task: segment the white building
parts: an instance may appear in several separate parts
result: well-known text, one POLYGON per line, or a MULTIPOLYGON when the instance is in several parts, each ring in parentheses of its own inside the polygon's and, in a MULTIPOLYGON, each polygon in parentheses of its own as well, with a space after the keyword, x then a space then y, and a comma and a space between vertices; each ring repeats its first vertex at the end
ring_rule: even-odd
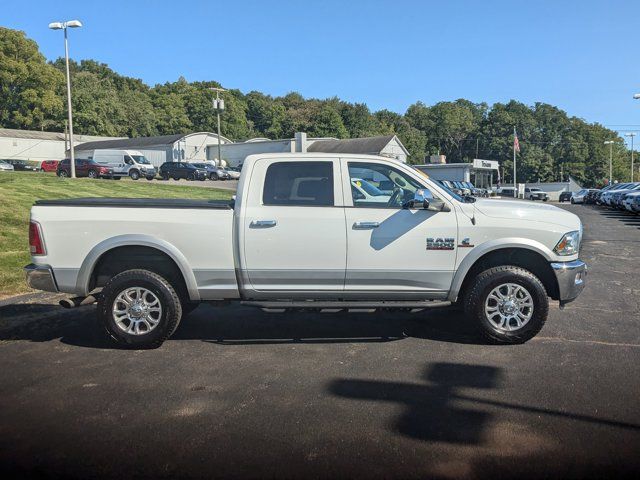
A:
MULTIPOLYGON (((570 176, 566 182, 530 182, 526 183, 526 187, 538 188, 548 194, 551 201, 558 201, 561 192, 576 192, 583 189, 580 183, 570 176)), ((513 187, 513 184, 503 184, 502 187, 513 187)))
MULTIPOLYGON (((87 158, 92 157, 95 150, 102 149, 123 149, 140 151, 153 165, 158 166, 165 162, 182 160, 192 162, 217 159, 218 138, 217 134, 209 132, 198 132, 187 134, 179 134, 151 137, 128 138, 113 140, 92 141, 78 145, 75 149, 76 158, 87 158)), ((220 136, 221 146, 232 143, 229 139, 220 136)))
POLYGON ((265 138, 257 138, 248 140, 245 142, 222 144, 222 158, 231 166, 242 164, 247 156, 252 154, 271 153, 316 152, 335 153, 346 153, 380 155, 396 159, 401 162, 406 163, 409 153, 396 135, 392 135, 349 139, 321 138, 308 138, 305 132, 299 132, 291 139, 270 140, 265 138))
MULTIPOLYGON (((65 158, 65 153, 68 147, 68 141, 64 133, 23 130, 0 128, 0 159, 40 162, 47 160, 61 160, 65 158)), ((111 140, 119 137, 106 137, 83 135, 76 134, 74 137, 74 145, 86 142, 101 140, 111 140)))
POLYGON ((474 159, 472 163, 436 163, 421 165, 416 165, 415 167, 426 173, 435 180, 445 180, 452 181, 471 182, 477 187, 490 189, 497 183, 499 163, 494 160, 474 159))

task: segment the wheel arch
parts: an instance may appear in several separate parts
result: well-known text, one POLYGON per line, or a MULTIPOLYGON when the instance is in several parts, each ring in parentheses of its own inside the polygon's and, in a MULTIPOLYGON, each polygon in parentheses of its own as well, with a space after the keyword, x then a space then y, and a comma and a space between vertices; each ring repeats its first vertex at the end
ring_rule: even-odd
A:
POLYGON ((540 279, 551 298, 557 299, 559 295, 557 280, 550 264, 554 259, 551 251, 540 243, 526 239, 506 239, 489 242, 475 249, 462 261, 455 274, 449 296, 449 300, 455 302, 463 293, 470 280, 482 271, 492 267, 503 265, 510 265, 519 266, 530 271, 540 279))
POLYGON ((148 262, 150 268, 154 267, 153 262, 160 259, 169 262, 170 268, 179 274, 179 279, 183 284, 185 290, 190 300, 196 301, 200 299, 195 277, 186 258, 175 246, 164 240, 147 235, 122 235, 104 240, 95 246, 84 259, 78 275, 76 289, 86 294, 96 287, 98 268, 105 264, 106 260, 115 258, 122 265, 127 265, 127 261, 134 262, 130 268, 138 268, 148 262), (140 253, 147 253, 141 258, 140 253))

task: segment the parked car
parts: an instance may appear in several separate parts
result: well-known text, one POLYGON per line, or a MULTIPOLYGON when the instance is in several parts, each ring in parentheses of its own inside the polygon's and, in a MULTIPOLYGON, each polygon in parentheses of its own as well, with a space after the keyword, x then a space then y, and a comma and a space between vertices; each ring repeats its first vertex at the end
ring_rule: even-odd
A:
POLYGON ((361 155, 293 153, 252 155, 247 157, 235 201, 95 198, 37 201, 31 210, 29 236, 32 264, 25 267, 28 284, 35 289, 69 293, 75 297, 62 302, 69 307, 98 301, 96 312, 102 326, 118 344, 139 348, 157 347, 174 333, 183 317, 202 301, 240 301, 246 306, 276 309, 373 309, 442 307, 460 301, 470 322, 492 342, 515 344, 524 342, 538 334, 547 319, 550 296, 562 305, 575 299, 585 287, 586 265, 578 259, 583 228, 578 216, 553 206, 542 207, 528 203, 464 198, 449 192, 407 165, 385 157, 361 155), (354 198, 350 185, 353 178, 375 178, 392 182, 397 186, 387 202, 374 204, 354 198), (203 250, 203 238, 215 241, 215 253, 203 250))
POLYGON ((61 162, 58 160, 46 160, 41 162, 40 167, 40 171, 43 172, 56 172, 58 167, 58 164, 61 162))
POLYGON ((559 197, 559 201, 560 203, 565 202, 569 202, 574 192, 568 191, 564 191, 560 193, 559 197))
POLYGON ((515 189, 512 187, 502 187, 497 189, 497 193, 502 197, 507 198, 511 197, 512 198, 516 197, 515 196, 515 189))
POLYGON ((626 194, 640 190, 640 183, 632 183, 628 187, 615 191, 611 196, 609 202, 610 206, 614 208, 620 209, 624 209, 623 202, 623 198, 626 194))
POLYGON ((601 190, 599 189, 589 189, 589 190, 585 197, 584 198, 584 203, 587 204, 595 204, 597 196, 601 190))
POLYGON ((627 182, 628 183, 622 183, 616 184, 611 188, 604 192, 601 198, 601 204, 608 206, 612 206, 611 204, 612 196, 618 191, 628 188, 632 184, 627 182))
POLYGON ((4 161, 0 160, 0 171, 14 171, 14 166, 4 161))
POLYGON ((572 195, 571 200, 570 200, 572 204, 580 204, 585 203, 585 200, 590 191, 594 190, 592 189, 581 189, 580 191, 576 192, 572 195))
POLYGON ((598 192, 596 192, 594 196, 595 202, 598 206, 603 204, 603 195, 608 191, 618 185, 616 184, 611 184, 604 187, 598 192))
POLYGON ((236 170, 231 167, 224 167, 223 169, 229 176, 231 180, 237 180, 239 179, 241 174, 239 170, 236 170))
POLYGON ((210 180, 229 180, 230 176, 223 168, 211 163, 207 162, 208 163, 191 163, 197 168, 206 170, 207 174, 207 178, 210 180))
POLYGON ((17 160, 9 159, 4 161, 7 163, 13 165, 15 171, 37 171, 36 167, 22 160, 17 160))
POLYGON ((633 208, 634 202, 637 197, 640 197, 640 191, 632 191, 627 193, 622 196, 622 202, 621 200, 622 209, 635 213, 635 210, 633 208))
POLYGON ((156 169, 140 151, 134 150, 110 149, 96 149, 85 153, 86 154, 92 153, 89 158, 99 164, 111 168, 113 173, 113 178, 117 179, 128 176, 133 180, 137 180, 142 177, 152 181, 156 175, 156 169))
POLYGON ((198 180, 205 181, 208 177, 207 169, 197 168, 194 164, 187 162, 181 161, 179 162, 165 162, 160 166, 159 171, 160 176, 165 180, 171 178, 175 180, 185 179, 188 180, 198 180))
POLYGON ((525 198, 533 201, 537 200, 541 200, 545 202, 549 200, 549 195, 545 192, 538 188, 532 187, 525 187, 525 198))
MULTIPOLYGON (((111 178, 113 174, 112 168, 102 165, 100 165, 91 160, 83 159, 75 159, 75 171, 76 177, 101 178, 111 178)), ((71 176, 71 166, 70 159, 65 159, 58 163, 57 171, 57 175, 63 178, 71 176)))

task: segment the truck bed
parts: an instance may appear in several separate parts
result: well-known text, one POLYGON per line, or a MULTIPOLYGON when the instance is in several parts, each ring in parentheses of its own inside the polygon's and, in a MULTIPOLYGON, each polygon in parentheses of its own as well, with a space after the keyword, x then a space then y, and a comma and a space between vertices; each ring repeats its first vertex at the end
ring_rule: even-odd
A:
POLYGON ((205 300, 237 297, 237 291, 233 246, 233 201, 207 200, 126 198, 79 198, 77 199, 41 200, 36 202, 31 211, 31 219, 40 224, 47 254, 38 258, 38 263, 52 266, 58 289, 62 292, 78 295, 87 295, 88 279, 93 267, 102 255, 117 247, 125 255, 129 246, 146 247, 155 249, 168 255, 178 265, 185 277, 191 298, 205 300))

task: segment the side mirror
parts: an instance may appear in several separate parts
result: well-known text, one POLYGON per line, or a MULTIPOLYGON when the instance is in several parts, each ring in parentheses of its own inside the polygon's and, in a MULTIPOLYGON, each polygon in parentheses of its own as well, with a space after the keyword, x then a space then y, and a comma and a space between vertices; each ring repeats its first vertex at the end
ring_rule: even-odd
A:
POLYGON ((439 199, 433 198, 427 198, 423 189, 419 189, 415 191, 413 200, 407 202, 404 206, 404 208, 414 208, 427 210, 431 211, 442 212, 446 212, 450 211, 450 207, 443 201, 439 199))
POLYGON ((429 201, 425 199, 425 205, 426 203, 425 209, 430 211, 443 212, 449 212, 450 208, 443 200, 434 198, 429 201))

